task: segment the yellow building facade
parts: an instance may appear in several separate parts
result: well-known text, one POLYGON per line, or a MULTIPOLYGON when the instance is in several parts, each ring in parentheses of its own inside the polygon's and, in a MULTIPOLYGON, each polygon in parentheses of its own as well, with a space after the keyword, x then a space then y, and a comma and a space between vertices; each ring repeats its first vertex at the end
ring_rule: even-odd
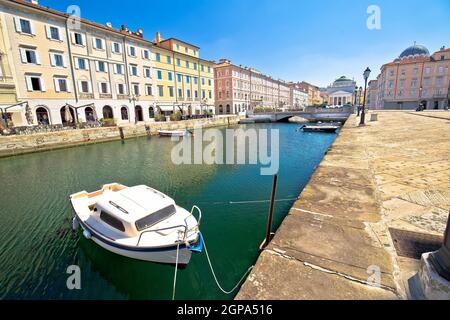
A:
POLYGON ((162 40, 158 32, 155 41, 145 40, 142 29, 133 32, 123 26, 119 29, 82 19, 68 17, 65 13, 59 12, 34 3, 13 0, 0 2, 0 51, 1 63, 0 86, 0 107, 7 118, 14 126, 44 125, 72 125, 77 122, 88 123, 103 119, 110 119, 119 124, 154 121, 158 114, 166 116, 176 112, 189 116, 214 111, 213 62, 201 59, 198 47, 175 39, 162 40))

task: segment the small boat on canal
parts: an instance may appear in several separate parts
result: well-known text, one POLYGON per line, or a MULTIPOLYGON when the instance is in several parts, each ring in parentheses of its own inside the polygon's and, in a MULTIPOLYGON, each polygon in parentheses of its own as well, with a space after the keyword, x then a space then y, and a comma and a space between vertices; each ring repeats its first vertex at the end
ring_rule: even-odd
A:
POLYGON ((175 201, 166 195, 147 186, 129 187, 115 183, 103 186, 101 190, 90 193, 83 191, 69 196, 74 212, 73 225, 74 231, 81 226, 85 238, 90 239, 105 249, 119 255, 139 260, 167 264, 174 264, 178 262, 178 266, 186 266, 190 261, 192 253, 201 253, 203 248, 203 240, 199 228, 201 221, 201 210, 195 205, 190 212, 176 205, 175 201), (193 216, 194 211, 199 212, 198 220, 193 216))
POLYGON ((332 124, 309 124, 303 126, 302 129, 305 132, 316 132, 331 133, 335 133, 340 127, 340 125, 332 124))
POLYGON ((158 134, 160 137, 183 137, 188 135, 192 133, 188 130, 160 130, 159 129, 158 134))

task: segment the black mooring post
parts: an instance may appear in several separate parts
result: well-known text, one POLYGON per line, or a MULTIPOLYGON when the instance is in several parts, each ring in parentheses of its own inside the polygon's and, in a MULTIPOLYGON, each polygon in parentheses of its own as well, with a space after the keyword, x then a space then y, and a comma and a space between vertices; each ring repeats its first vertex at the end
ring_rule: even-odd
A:
POLYGON ((444 242, 442 248, 436 252, 431 254, 431 262, 440 276, 449 281, 450 281, 450 212, 449 217, 447 224, 446 231, 444 237, 444 242))
POLYGON ((264 249, 270 243, 272 232, 273 219, 274 209, 276 197, 276 192, 278 179, 278 175, 275 175, 273 181, 272 191, 270 205, 267 228, 265 241, 261 249, 264 249))

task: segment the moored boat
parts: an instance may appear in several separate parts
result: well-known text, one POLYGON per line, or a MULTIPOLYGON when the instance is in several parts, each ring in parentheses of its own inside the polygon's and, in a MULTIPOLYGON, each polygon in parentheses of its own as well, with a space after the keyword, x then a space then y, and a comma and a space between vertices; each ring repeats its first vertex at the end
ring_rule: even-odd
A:
POLYGON ((337 125, 332 125, 320 124, 318 125, 304 125, 302 128, 304 132, 317 132, 334 133, 341 127, 337 125))
POLYGON ((159 136, 164 137, 181 137, 186 136, 191 133, 187 130, 159 130, 158 132, 159 136))
POLYGON ((166 195, 156 190, 146 186, 127 187, 117 183, 104 185, 101 190, 90 193, 84 191, 71 195, 70 199, 75 215, 73 219, 73 228, 77 229, 81 226, 85 238, 90 239, 108 251, 127 257, 139 260, 168 264, 188 265, 193 252, 201 252, 203 248, 203 241, 199 228, 201 220, 201 211, 195 205, 190 212, 176 205, 175 201, 166 195), (199 216, 197 221, 193 214, 194 210, 198 211, 199 216))

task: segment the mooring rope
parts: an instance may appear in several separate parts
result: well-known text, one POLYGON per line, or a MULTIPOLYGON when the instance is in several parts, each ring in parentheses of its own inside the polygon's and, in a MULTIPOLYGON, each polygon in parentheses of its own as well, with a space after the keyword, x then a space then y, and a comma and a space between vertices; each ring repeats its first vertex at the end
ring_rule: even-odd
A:
POLYGON ((206 255, 212 274, 216 283, 218 287, 223 293, 228 295, 232 293, 240 286, 247 276, 251 271, 254 267, 255 266, 251 266, 247 271, 242 277, 232 290, 228 291, 224 290, 222 286, 220 284, 218 280, 215 272, 210 259, 209 255, 204 238, 203 236, 203 243, 205 250, 206 255))
POLYGON ((174 301, 175 299, 176 291, 177 275, 179 259, 179 250, 180 244, 178 241, 177 248, 176 263, 175 268, 175 272, 173 286, 173 293, 172 300, 174 301))

